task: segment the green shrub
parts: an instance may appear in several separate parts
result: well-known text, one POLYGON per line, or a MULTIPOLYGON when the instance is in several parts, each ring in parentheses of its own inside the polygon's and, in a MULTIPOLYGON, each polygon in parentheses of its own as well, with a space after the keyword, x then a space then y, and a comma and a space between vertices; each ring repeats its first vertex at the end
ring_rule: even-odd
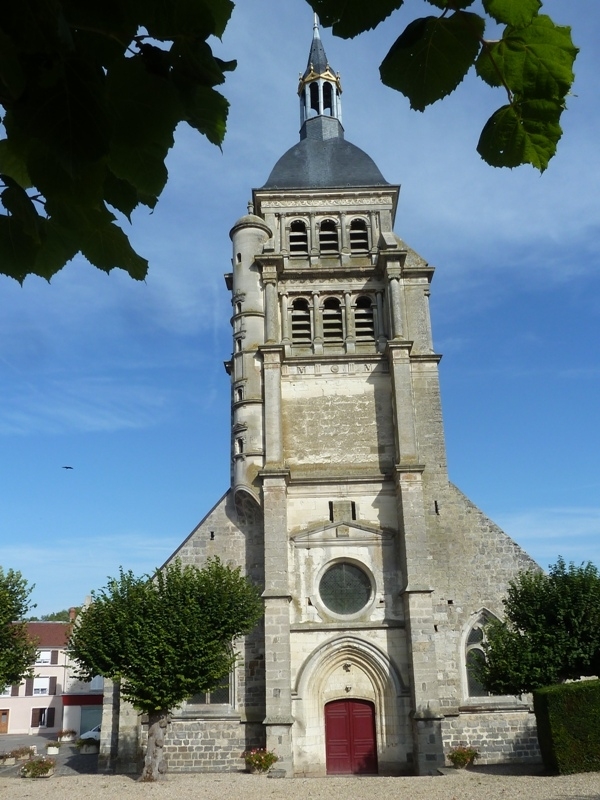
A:
POLYGON ((34 778, 43 777, 51 774, 54 769, 56 763, 54 759, 41 757, 28 761, 22 766, 20 771, 21 777, 28 778, 34 778))
POLYGON ((539 744, 544 764, 549 771, 561 774, 569 774, 581 772, 600 771, 600 726, 597 722, 600 718, 600 680, 587 680, 542 688, 534 692, 534 707, 536 718, 539 744))

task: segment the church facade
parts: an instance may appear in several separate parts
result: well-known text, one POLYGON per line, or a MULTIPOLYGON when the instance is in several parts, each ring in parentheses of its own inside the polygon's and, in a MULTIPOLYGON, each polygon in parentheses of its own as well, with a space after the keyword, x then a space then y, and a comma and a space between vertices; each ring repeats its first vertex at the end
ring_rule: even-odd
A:
MULTIPOLYGON (((286 775, 436 773, 450 747, 466 742, 481 751, 480 763, 533 760, 538 756, 534 717, 526 698, 487 696, 470 668, 483 640, 485 619, 501 615, 507 583, 520 571, 537 565, 448 480, 439 388, 438 355, 433 348, 428 297, 434 269, 393 231, 399 187, 388 183, 370 157, 345 139, 341 119, 340 78, 329 66, 316 24, 308 64, 300 80, 301 140, 279 159, 263 188, 254 190, 251 209, 232 226, 232 272, 224 276, 231 292, 233 349, 226 368, 231 380, 232 440, 231 487, 171 557, 200 566, 213 554, 238 567, 261 586, 265 609, 264 624, 236 645, 240 658, 227 686, 175 708, 166 744, 170 770, 238 770, 242 751, 258 746, 274 750, 286 775)), ((142 735, 137 715, 112 692, 107 692, 102 735, 119 770, 131 762, 142 735)))

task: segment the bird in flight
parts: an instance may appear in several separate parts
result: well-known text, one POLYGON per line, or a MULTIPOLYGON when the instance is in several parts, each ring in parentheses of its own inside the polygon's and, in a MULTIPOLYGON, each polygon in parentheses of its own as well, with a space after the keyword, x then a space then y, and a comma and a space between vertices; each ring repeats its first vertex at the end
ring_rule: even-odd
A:
POLYGON ((64 466, 62 468, 67 470, 71 470, 74 468, 71 466, 64 466))

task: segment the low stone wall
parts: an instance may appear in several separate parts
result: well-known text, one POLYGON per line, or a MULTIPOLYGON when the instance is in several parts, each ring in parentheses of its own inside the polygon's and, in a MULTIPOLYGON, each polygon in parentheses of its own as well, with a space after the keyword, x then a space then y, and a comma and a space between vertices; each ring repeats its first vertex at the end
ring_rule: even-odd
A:
POLYGON ((165 743, 165 749, 169 771, 176 772, 203 771, 210 772, 239 770, 244 768, 244 762, 240 755, 245 750, 244 733, 244 726, 240 725, 239 719, 235 720, 213 719, 207 720, 173 719, 169 725, 165 743))
POLYGON ((535 715, 527 709, 515 711, 491 711, 461 712, 458 716, 446 717, 442 725, 442 732, 445 752, 461 744, 467 744, 477 749, 481 755, 475 763, 480 764, 517 763, 533 763, 541 761, 536 729, 535 715))

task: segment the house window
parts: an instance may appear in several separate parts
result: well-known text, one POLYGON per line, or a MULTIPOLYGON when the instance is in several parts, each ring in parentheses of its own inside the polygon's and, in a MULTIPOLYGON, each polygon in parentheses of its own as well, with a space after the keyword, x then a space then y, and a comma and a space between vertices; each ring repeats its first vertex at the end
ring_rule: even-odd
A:
POLYGON ((368 235, 366 222, 361 219, 355 219, 351 221, 350 230, 350 248, 352 253, 363 253, 368 251, 368 235))
POLYGON ((467 637, 465 651, 465 657, 467 681, 467 693, 469 697, 479 697, 488 696, 489 692, 484 687, 477 675, 477 666, 481 659, 485 658, 484 648, 485 636, 485 625, 489 622, 490 618, 487 614, 481 614, 471 628, 467 637))
POLYGON ((324 341, 343 341, 343 327, 342 310, 340 302, 337 298, 329 298, 326 299, 323 305, 323 333, 324 341))
POLYGON ((358 613, 369 603, 372 592, 372 587, 370 578, 357 564, 341 562, 333 565, 323 575, 319 584, 319 594, 323 603, 327 609, 337 614, 346 615, 358 613))
POLYGON ((355 331, 357 341, 374 340, 374 314, 371 299, 365 296, 357 298, 355 310, 355 331))
POLYGON ((54 727, 55 713, 55 708, 33 708, 31 716, 31 727, 54 727))
POLYGON ((48 695, 50 686, 50 677, 38 677, 33 679, 33 695, 48 695))
POLYGON ((12 687, 9 685, 5 687, 0 692, 0 696, 11 696, 12 687))
POLYGON ((104 687, 104 679, 102 675, 94 676, 90 682, 89 687, 90 691, 102 691, 104 687))
POLYGON ((307 300, 303 298, 299 298, 293 301, 291 314, 292 338, 293 343, 302 344, 311 342, 311 315, 309 305, 307 300))
POLYGON ((334 220, 326 219, 321 222, 319 229, 319 245, 321 253, 335 253, 339 250, 337 226, 334 220))
POLYGON ((289 243, 289 247, 291 255, 306 255, 308 252, 308 237, 306 225, 302 220, 295 220, 290 224, 289 243))
POLYGON ((36 664, 41 665, 54 664, 58 663, 58 650, 41 650, 37 652, 36 660, 36 664))

